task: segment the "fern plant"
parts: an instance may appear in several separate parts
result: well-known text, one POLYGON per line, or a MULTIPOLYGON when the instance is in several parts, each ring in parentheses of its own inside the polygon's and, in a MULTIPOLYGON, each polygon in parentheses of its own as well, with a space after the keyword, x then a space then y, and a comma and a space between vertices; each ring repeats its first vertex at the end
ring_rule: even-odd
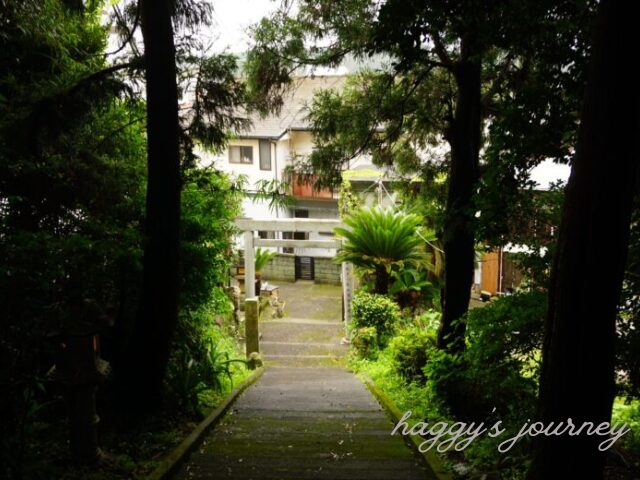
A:
POLYGON ((348 228, 337 227, 334 232, 345 240, 338 254, 335 261, 344 262, 350 262, 359 267, 375 271, 375 293, 382 294, 388 294, 390 275, 393 269, 400 269, 411 266, 426 266, 427 257, 424 246, 425 242, 418 232, 422 229, 423 221, 421 215, 400 211, 393 208, 376 206, 360 208, 343 219, 348 228))
POLYGON ((260 249, 262 248, 257 248, 255 252, 255 274, 259 274, 261 270, 265 267, 268 262, 278 254, 272 251, 266 250, 260 249))

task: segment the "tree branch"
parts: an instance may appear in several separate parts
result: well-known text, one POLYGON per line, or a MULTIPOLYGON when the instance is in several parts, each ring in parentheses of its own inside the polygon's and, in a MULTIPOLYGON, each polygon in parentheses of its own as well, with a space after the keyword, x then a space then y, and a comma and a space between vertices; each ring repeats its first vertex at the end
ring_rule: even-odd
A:
POLYGON ((455 67, 455 63, 450 57, 438 32, 432 31, 430 35, 434 45, 434 50, 440 60, 443 67, 451 69, 455 67))
POLYGON ((127 128, 132 125, 136 123, 146 119, 146 115, 135 118, 113 130, 107 135, 96 145, 96 149, 104 144, 108 140, 112 138, 115 135, 119 133, 127 128))
MULTIPOLYGON (((514 60, 512 52, 509 52, 505 60, 503 67, 495 76, 493 80, 489 89, 482 98, 481 102, 484 108, 487 109, 490 107, 493 98, 498 92, 503 83, 506 79, 509 73, 514 60)), ((525 72, 529 68, 525 66, 525 72)))
POLYGON ((138 1, 136 8, 136 15, 131 29, 130 31, 126 25, 126 23, 122 17, 120 12, 116 5, 113 6, 114 11, 118 20, 121 24, 127 31, 127 37, 119 48, 112 52, 108 52, 103 55, 107 56, 114 55, 118 53, 124 49, 127 44, 131 44, 132 50, 139 56, 139 52, 136 47, 135 43, 132 43, 133 37, 136 30, 139 25, 140 13, 140 2, 138 1))
POLYGON ((142 68, 144 65, 144 57, 139 57, 129 62, 113 65, 102 70, 95 72, 81 80, 72 88, 72 92, 77 91, 81 87, 87 84, 101 79, 121 70, 142 68))

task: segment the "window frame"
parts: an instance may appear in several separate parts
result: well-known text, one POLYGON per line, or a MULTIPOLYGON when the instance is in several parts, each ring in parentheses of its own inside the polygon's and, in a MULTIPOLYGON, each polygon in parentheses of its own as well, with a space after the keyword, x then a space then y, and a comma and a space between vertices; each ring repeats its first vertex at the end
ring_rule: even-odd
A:
POLYGON ((254 149, 252 145, 229 145, 229 164, 233 164, 252 165, 254 162, 254 158, 253 151, 254 149), (232 150, 234 149, 239 149, 239 161, 234 161, 233 159, 232 150), (243 161, 244 157, 242 153, 247 151, 248 148, 251 153, 249 161, 243 161))
POLYGON ((272 169, 271 141, 262 139, 259 142, 259 164, 260 170, 265 171, 271 171, 272 169), (265 160, 263 157, 263 147, 266 147, 266 151, 268 152, 268 168, 263 167, 263 163, 265 160))

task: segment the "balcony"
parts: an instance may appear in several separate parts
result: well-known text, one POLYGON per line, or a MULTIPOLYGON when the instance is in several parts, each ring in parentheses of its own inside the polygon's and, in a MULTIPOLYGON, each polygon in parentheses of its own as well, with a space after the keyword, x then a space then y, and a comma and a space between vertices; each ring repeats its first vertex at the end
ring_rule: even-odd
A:
POLYGON ((314 189, 315 177, 308 179, 300 180, 296 174, 293 174, 291 180, 291 193, 293 197, 297 199, 316 200, 330 200, 337 199, 337 193, 335 193, 330 189, 324 189, 318 190, 314 189))

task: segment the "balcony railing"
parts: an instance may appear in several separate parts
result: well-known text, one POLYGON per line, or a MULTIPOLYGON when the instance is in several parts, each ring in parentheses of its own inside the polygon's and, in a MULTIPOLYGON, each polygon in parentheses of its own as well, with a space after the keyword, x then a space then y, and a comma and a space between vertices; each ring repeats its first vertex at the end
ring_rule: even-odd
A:
POLYGON ((300 179, 297 175, 293 174, 291 180, 291 193, 294 198, 305 199, 334 199, 338 196, 330 189, 326 189, 316 190, 314 187, 315 177, 300 179))

